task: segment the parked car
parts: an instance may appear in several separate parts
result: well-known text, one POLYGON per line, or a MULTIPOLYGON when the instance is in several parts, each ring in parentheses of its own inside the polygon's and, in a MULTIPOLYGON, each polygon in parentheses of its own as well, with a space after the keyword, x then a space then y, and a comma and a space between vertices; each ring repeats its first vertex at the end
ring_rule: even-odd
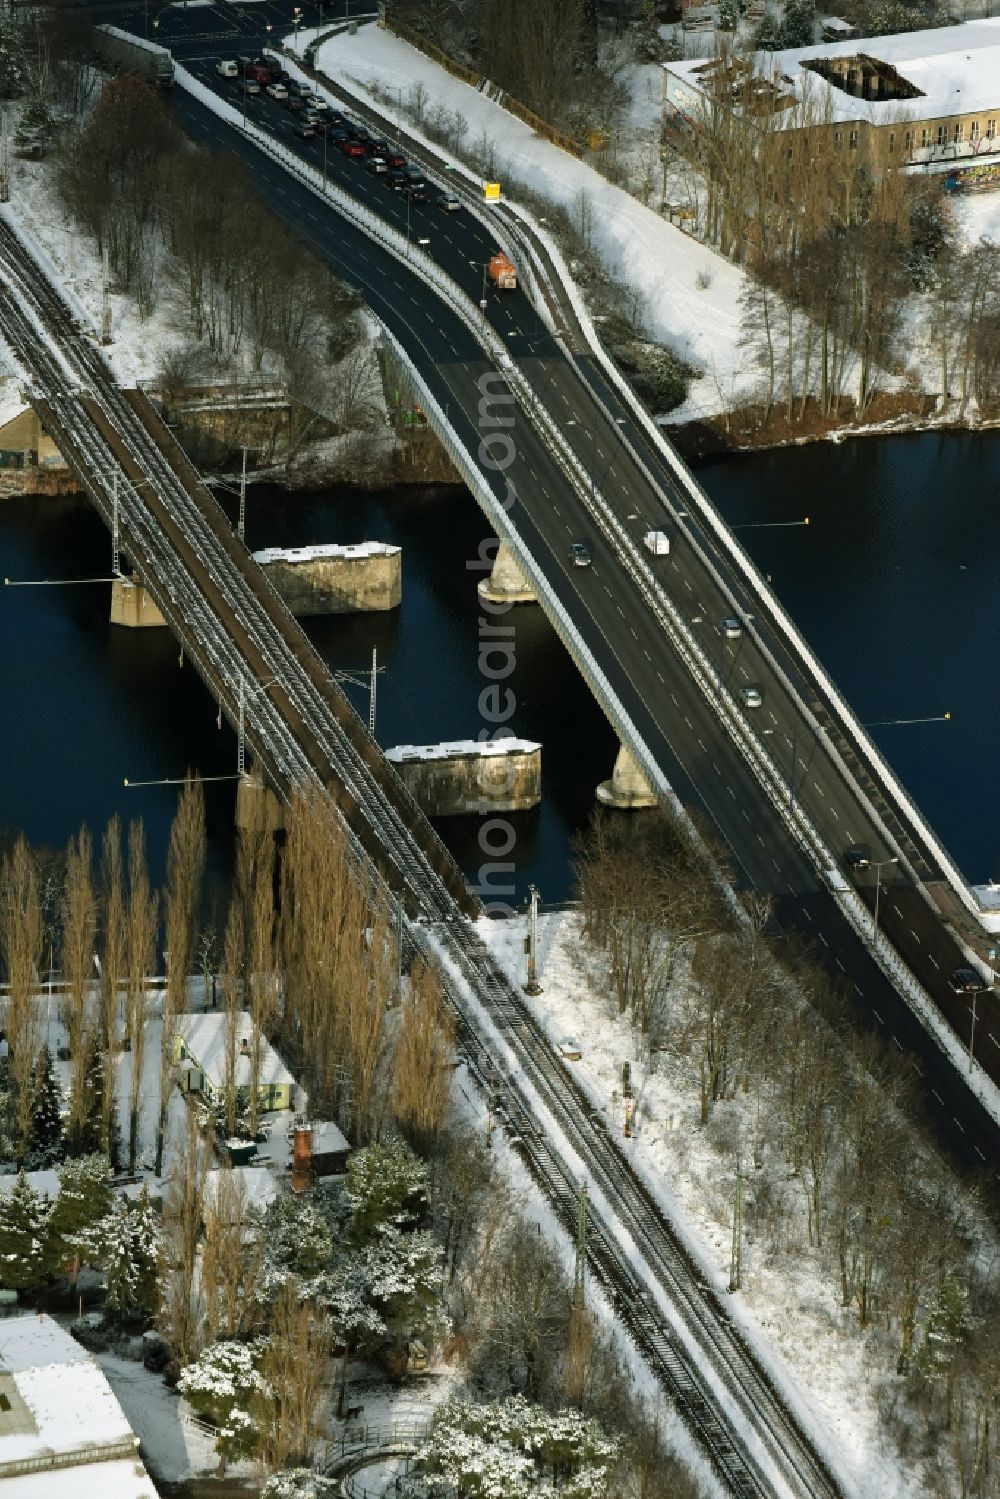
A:
POLYGON ((283 101, 288 98, 288 91, 284 84, 277 82, 271 82, 266 85, 266 92, 271 99, 283 101))
POLYGON ((747 684, 739 689, 739 695, 744 707, 751 709, 756 709, 762 706, 764 698, 763 689, 759 684, 747 684))
POLYGON ((592 563, 592 554, 590 546, 587 541, 580 539, 572 543, 570 553, 572 562, 575 567, 589 567, 592 563))
POLYGON ((991 987, 978 971, 971 967, 959 967, 952 972, 949 979, 949 983, 954 992, 961 994, 971 994, 983 992, 991 987))

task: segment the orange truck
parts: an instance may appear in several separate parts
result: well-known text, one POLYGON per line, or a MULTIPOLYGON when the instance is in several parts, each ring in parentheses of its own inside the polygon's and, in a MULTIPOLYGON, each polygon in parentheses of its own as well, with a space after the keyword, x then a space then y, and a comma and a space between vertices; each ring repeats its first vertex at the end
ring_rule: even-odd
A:
POLYGON ((487 267, 489 275, 498 290, 511 290, 516 289, 517 283, 516 269, 513 263, 505 254, 497 252, 489 259, 487 267))

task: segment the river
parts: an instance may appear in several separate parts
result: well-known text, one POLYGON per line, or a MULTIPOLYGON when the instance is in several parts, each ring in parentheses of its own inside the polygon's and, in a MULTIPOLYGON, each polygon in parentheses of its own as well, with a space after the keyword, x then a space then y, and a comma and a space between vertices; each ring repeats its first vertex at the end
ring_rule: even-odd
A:
MULTIPOLYGON (((998 436, 947 434, 826 443, 704 463, 698 475, 720 507, 747 546, 863 721, 951 716, 945 721, 873 729, 874 736, 968 877, 978 881, 1000 872, 1000 813, 994 787, 1000 714, 994 667, 1000 645, 1000 532, 994 523, 998 436)), ((102 583, 71 587, 6 588, 0 596, 0 699, 3 715, 0 829, 23 829, 33 843, 61 847, 82 821, 98 831, 112 812, 145 819, 154 879, 161 879, 175 787, 126 788, 122 782, 177 777, 191 764, 207 776, 230 774, 235 766, 235 739, 166 631, 128 632, 107 624, 108 586, 102 583)), ((254 487, 248 498, 247 535, 251 547, 379 539, 403 546, 403 603, 398 612, 308 620, 307 631, 330 666, 364 673, 378 648, 377 738, 382 746, 475 736, 479 731, 478 611, 472 562, 487 531, 478 509, 462 489, 442 487, 367 494, 344 489, 308 496, 254 487)), ((538 608, 515 609, 514 732, 542 741, 544 799, 538 810, 513 817, 516 897, 534 880, 549 901, 570 895, 570 842, 591 815, 594 786, 611 771, 616 740, 538 608)), ((105 528, 84 500, 22 499, 0 501, 0 574, 16 579, 107 577, 111 553, 105 528)), ((211 884, 219 890, 231 863, 233 782, 208 785, 211 884)), ((477 818, 442 820, 440 831, 471 879, 481 864, 477 818)), ((367 719, 367 690, 348 686, 348 695, 367 719)))

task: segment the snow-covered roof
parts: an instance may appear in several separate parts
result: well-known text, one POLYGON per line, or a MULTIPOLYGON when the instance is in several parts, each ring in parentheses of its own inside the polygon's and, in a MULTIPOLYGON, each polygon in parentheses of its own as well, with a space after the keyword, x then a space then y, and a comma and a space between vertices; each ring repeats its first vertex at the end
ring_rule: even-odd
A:
MULTIPOLYGON (((1000 18, 994 17, 953 26, 871 38, 861 38, 755 55, 755 73, 792 89, 800 102, 808 96, 819 114, 834 121, 863 120, 875 125, 912 120, 928 120, 1000 109, 1000 18), (846 58, 865 57, 890 65, 919 93, 911 98, 869 99, 852 96, 803 65, 814 60, 846 58)), ((687 85, 701 89, 704 73, 713 63, 699 59, 663 64, 666 71, 687 85)), ((794 109, 774 118, 792 127, 802 123, 794 109)))
MULTIPOLYGON (((59 1179, 57 1171, 49 1168, 25 1172, 27 1181, 34 1191, 52 1200, 57 1196, 59 1189, 59 1179)), ((18 1179, 17 1173, 0 1174, 0 1196, 10 1195, 18 1179)))
POLYGON ((311 1150, 313 1155, 340 1154, 350 1150, 350 1145, 346 1137, 334 1121, 309 1121, 309 1127, 312 1135, 311 1150))
MULTIPOLYGON (((79 1453, 84 1464, 88 1454, 111 1451, 127 1459, 139 1444, 101 1369, 64 1329, 43 1313, 0 1320, 0 1388, 5 1383, 9 1409, 0 1412, 0 1479, 27 1462, 48 1456, 65 1461, 65 1455, 79 1453)), ((86 1492, 76 1485, 76 1463, 71 1472, 63 1469, 64 1492, 86 1492)))
POLYGON ((511 737, 506 737, 498 740, 464 740, 425 745, 400 745, 384 750, 386 758, 395 763, 416 760, 444 760, 475 755, 486 757, 531 753, 542 748, 539 743, 511 737))
POLYGON ((157 1499, 157 1491, 149 1475, 137 1460, 132 1458, 75 1465, 71 1469, 57 1468, 19 1475, 16 1479, 7 1479, 0 1490, 4 1499, 68 1499, 69 1495, 83 1499, 87 1496, 98 1496, 102 1499, 157 1499))
POLYGON ((278 561, 297 563, 326 558, 351 559, 396 555, 402 550, 399 546, 377 542, 365 542, 354 544, 321 544, 289 548, 272 547, 253 552, 253 559, 262 565, 278 561))
MULTIPOLYGON (((226 1083, 226 1053, 229 1031, 228 1017, 224 1011, 209 1011, 179 1016, 177 1029, 192 1060, 196 1062, 212 1086, 221 1088, 226 1083)), ((251 1080, 251 1057, 241 1053, 244 1038, 251 1047, 255 1025, 249 1012, 239 1011, 236 1018, 235 1035, 236 1060, 234 1082, 237 1087, 248 1087, 251 1080)), ((296 1081, 266 1037, 261 1037, 258 1085, 294 1085, 296 1081)))
POLYGON ((14 376, 0 377, 0 429, 27 410, 28 404, 25 400, 20 383, 14 376))
MULTIPOLYGON (((263 1166, 234 1166, 229 1168, 233 1178, 238 1178, 243 1187, 243 1205, 263 1209, 279 1195, 278 1185, 272 1171, 263 1166)), ((217 1168, 206 1172, 204 1188, 204 1201, 207 1206, 213 1205, 220 1181, 225 1173, 217 1168)))

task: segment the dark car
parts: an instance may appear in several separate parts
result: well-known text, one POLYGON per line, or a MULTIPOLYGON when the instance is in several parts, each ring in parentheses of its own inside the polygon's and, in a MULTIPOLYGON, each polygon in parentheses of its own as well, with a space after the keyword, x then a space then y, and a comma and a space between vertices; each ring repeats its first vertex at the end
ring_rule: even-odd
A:
POLYGON ((589 567, 592 563, 592 555, 589 543, 583 539, 572 542, 570 553, 574 567, 589 567))
POLYGON ((364 149, 360 142, 353 140, 348 140, 342 144, 341 148, 346 156, 355 159, 364 158, 364 149))
POLYGON ((350 140, 350 135, 345 129, 339 127, 332 129, 329 133, 329 137, 334 144, 338 146, 342 146, 350 140))
POLYGON ((390 150, 386 155, 387 164, 391 170, 400 170, 406 167, 406 159, 404 155, 396 150, 390 150))
POLYGON ((384 158, 388 156, 390 148, 387 142, 382 139, 370 137, 366 143, 366 149, 370 155, 377 155, 384 158))
POLYGON ((970 967, 959 967, 952 972, 949 979, 949 984, 953 991, 959 994, 974 994, 986 991, 990 986, 978 971, 970 967))
POLYGON ((306 121, 304 121, 295 125, 294 130, 295 135, 304 140, 314 139, 317 133, 315 126, 306 121))
POLYGON ((290 93, 293 93, 301 97, 305 100, 312 97, 312 90, 311 86, 307 81, 292 79, 288 85, 290 93))
POLYGON ((347 124, 346 117, 341 111, 330 109, 324 111, 327 121, 333 126, 346 128, 347 124))
POLYGON ((403 195, 412 202, 426 202, 428 199, 428 192, 426 187, 423 183, 415 182, 405 183, 402 189, 403 195))
POLYGON ((409 185, 405 172, 398 170, 391 170, 387 173, 386 180, 387 185, 395 192, 401 192, 409 185))
POLYGON ((302 112, 305 108, 304 101, 299 97, 290 94, 281 101, 284 108, 294 113, 302 112))
POLYGON ((846 864, 854 870, 864 870, 869 867, 871 859, 870 850, 864 845, 854 845, 846 849, 844 856, 846 864))

